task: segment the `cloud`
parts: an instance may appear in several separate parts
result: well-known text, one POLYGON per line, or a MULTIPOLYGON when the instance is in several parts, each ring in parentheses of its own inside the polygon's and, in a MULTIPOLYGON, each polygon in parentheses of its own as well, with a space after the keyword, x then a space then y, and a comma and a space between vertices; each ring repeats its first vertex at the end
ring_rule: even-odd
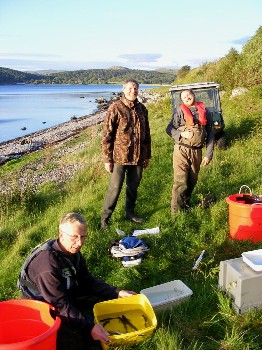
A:
POLYGON ((122 54, 117 57, 127 60, 127 61, 130 64, 143 63, 148 63, 157 62, 159 58, 163 55, 159 54, 148 54, 144 53, 146 54, 122 54))
POLYGON ((217 59, 215 57, 193 58, 189 60, 184 59, 176 60, 170 60, 162 55, 160 54, 124 54, 120 56, 118 60, 102 61, 64 61, 58 58, 54 55, 46 55, 46 58, 41 55, 35 55, 35 59, 28 54, 28 57, 21 57, 21 55, 17 53, 18 58, 10 58, 0 54, 0 67, 4 67, 16 70, 23 71, 53 70, 62 70, 66 71, 96 69, 106 69, 115 66, 123 66, 130 69, 149 70, 153 70, 161 68, 178 69, 185 65, 189 65, 192 69, 206 62, 217 59))
POLYGON ((104 69, 113 66, 120 66, 121 64, 120 62, 110 61, 89 61, 91 62, 81 61, 78 62, 74 61, 61 61, 49 60, 17 59, 13 58, 13 59, 4 58, 0 58, 0 67, 4 67, 16 70, 22 71, 26 71, 49 70, 65 70, 100 69, 104 69))

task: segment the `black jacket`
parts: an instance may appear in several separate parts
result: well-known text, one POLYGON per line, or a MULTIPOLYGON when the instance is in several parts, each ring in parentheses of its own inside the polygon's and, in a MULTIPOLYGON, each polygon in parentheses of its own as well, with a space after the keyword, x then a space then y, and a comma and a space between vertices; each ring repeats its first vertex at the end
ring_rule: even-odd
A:
POLYGON ((30 281, 34 283, 34 288, 28 288, 29 294, 23 295, 28 298, 31 293, 31 298, 45 301, 55 307, 56 313, 61 319, 77 329, 91 331, 95 324, 85 317, 77 307, 77 300, 82 297, 91 296, 95 296, 104 299, 113 299, 117 298, 116 287, 111 286, 95 277, 88 271, 85 260, 81 252, 71 255, 65 255, 55 240, 50 249, 46 249, 40 252, 29 264, 26 271, 30 281))

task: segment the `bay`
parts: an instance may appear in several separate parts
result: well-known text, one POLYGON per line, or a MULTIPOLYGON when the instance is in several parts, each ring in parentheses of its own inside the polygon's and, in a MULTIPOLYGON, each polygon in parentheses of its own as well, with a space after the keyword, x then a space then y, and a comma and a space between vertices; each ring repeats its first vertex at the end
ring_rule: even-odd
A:
MULTIPOLYGON (((15 139, 59 124, 68 121, 73 117, 79 117, 91 114, 97 111, 97 106, 96 99, 102 97, 108 100, 112 97, 114 93, 118 93, 122 91, 122 85, 111 85, 106 85, 0 85, 0 143, 15 139)), ((152 88, 155 86, 145 86, 141 85, 139 89, 145 89, 152 88)))

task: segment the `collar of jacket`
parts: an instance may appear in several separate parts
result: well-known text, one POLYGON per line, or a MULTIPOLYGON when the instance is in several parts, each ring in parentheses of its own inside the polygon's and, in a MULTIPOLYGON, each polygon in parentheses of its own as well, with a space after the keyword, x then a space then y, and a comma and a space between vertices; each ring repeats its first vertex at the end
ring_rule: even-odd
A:
POLYGON ((73 254, 67 253, 63 251, 59 244, 59 239, 56 239, 52 246, 52 247, 55 251, 59 252, 60 255, 62 255, 67 258, 70 259, 79 252, 73 254))
POLYGON ((131 101, 127 99, 126 98, 124 95, 121 97, 121 100, 125 105, 131 109, 133 109, 138 103, 138 99, 133 100, 135 101, 131 101))

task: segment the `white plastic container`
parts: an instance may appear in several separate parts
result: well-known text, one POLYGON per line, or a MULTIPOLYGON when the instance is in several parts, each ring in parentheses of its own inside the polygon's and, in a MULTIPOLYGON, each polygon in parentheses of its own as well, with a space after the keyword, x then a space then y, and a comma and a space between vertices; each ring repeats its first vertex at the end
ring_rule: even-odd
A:
POLYGON ((256 250, 245 252, 242 253, 243 261, 247 264, 255 271, 262 271, 262 249, 257 249, 259 250, 256 250))
POLYGON ((141 290, 140 293, 146 295, 152 306, 155 311, 165 310, 178 304, 188 298, 193 294, 192 290, 185 285, 181 280, 175 280, 170 282, 169 282, 152 287, 141 290))

